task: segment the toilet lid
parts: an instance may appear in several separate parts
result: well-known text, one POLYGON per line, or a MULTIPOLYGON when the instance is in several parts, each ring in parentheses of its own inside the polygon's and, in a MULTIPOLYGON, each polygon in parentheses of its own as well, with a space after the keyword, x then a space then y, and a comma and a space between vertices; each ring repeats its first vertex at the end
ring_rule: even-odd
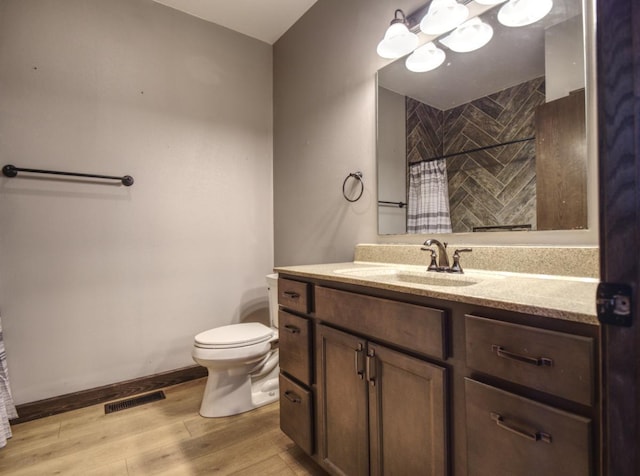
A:
POLYGON ((195 336, 195 343, 197 346, 211 348, 225 348, 246 346, 268 341, 274 334, 274 330, 260 323, 243 323, 219 327, 205 331, 195 336))

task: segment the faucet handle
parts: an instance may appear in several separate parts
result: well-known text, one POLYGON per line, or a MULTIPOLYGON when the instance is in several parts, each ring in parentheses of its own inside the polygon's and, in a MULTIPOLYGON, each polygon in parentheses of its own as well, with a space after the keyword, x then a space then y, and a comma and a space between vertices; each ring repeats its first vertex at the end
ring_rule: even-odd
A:
POLYGON ((423 251, 430 251, 431 253, 431 260, 430 264, 427 269, 427 271, 437 271, 440 269, 439 268, 436 261, 437 257, 436 251, 430 248, 422 246, 421 249, 423 251))
POLYGON ((453 263, 450 269, 450 272, 463 274, 464 273, 462 267, 461 269, 460 260, 460 253, 465 252, 470 252, 473 250, 470 248, 464 248, 462 249, 457 249, 454 251, 453 258, 453 263))

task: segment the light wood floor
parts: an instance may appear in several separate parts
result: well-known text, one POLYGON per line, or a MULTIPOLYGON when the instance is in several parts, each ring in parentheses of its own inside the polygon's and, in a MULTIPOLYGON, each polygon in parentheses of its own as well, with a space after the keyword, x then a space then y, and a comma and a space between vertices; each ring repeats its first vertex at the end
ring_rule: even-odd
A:
POLYGON ((93 476, 148 475, 152 474, 175 475, 325 475, 323 471, 279 430, 279 408, 277 403, 243 414, 225 418, 205 419, 198 415, 205 379, 199 379, 164 389, 167 399, 105 415, 103 404, 12 426, 13 436, 6 447, 0 450, 0 473, 14 476, 27 475, 74 475, 93 476))

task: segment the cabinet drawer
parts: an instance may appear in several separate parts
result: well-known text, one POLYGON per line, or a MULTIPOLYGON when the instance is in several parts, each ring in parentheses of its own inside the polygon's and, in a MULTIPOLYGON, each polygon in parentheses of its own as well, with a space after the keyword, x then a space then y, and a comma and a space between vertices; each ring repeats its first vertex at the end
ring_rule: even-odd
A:
POLYGON ((467 460, 469 476, 493 476, 497 475, 524 476, 544 475, 587 476, 592 474, 592 441, 591 420, 544 405, 466 378, 465 385, 467 433, 467 460))
POLYGON ((445 311, 416 305, 321 287, 315 287, 316 303, 316 318, 365 335, 371 338, 423 354, 443 359, 447 358, 446 339, 446 315, 445 311))
POLYGON ((309 455, 313 454, 313 410, 312 395, 310 391, 292 381, 280 373, 279 385, 280 393, 280 426, 282 431, 288 436, 309 455))
POLYGON ((282 371, 288 374, 306 385, 311 385, 311 325, 310 320, 279 310, 279 364, 282 371))
POLYGON ((285 308, 303 313, 310 313, 310 304, 309 293, 310 285, 307 283, 296 281, 284 278, 278 278, 278 301, 279 305, 285 308))
POLYGON ((466 361, 469 368, 586 405, 592 405, 594 392, 594 343, 592 338, 578 336, 466 315, 465 319, 466 337, 466 361))

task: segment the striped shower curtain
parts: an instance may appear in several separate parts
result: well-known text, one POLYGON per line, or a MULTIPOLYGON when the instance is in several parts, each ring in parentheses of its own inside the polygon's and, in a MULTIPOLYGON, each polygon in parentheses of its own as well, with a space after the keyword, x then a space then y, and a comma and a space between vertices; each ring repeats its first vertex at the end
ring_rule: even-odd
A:
POLYGON ((407 217, 407 233, 451 233, 452 229, 450 216, 447 172, 445 159, 421 162, 409 165, 409 191, 407 217))
POLYGON ((9 380, 5 349, 2 331, 1 318, 0 320, 0 448, 5 446, 8 438, 12 436, 11 428, 9 424, 9 419, 18 417, 11 393, 9 384, 9 380))

